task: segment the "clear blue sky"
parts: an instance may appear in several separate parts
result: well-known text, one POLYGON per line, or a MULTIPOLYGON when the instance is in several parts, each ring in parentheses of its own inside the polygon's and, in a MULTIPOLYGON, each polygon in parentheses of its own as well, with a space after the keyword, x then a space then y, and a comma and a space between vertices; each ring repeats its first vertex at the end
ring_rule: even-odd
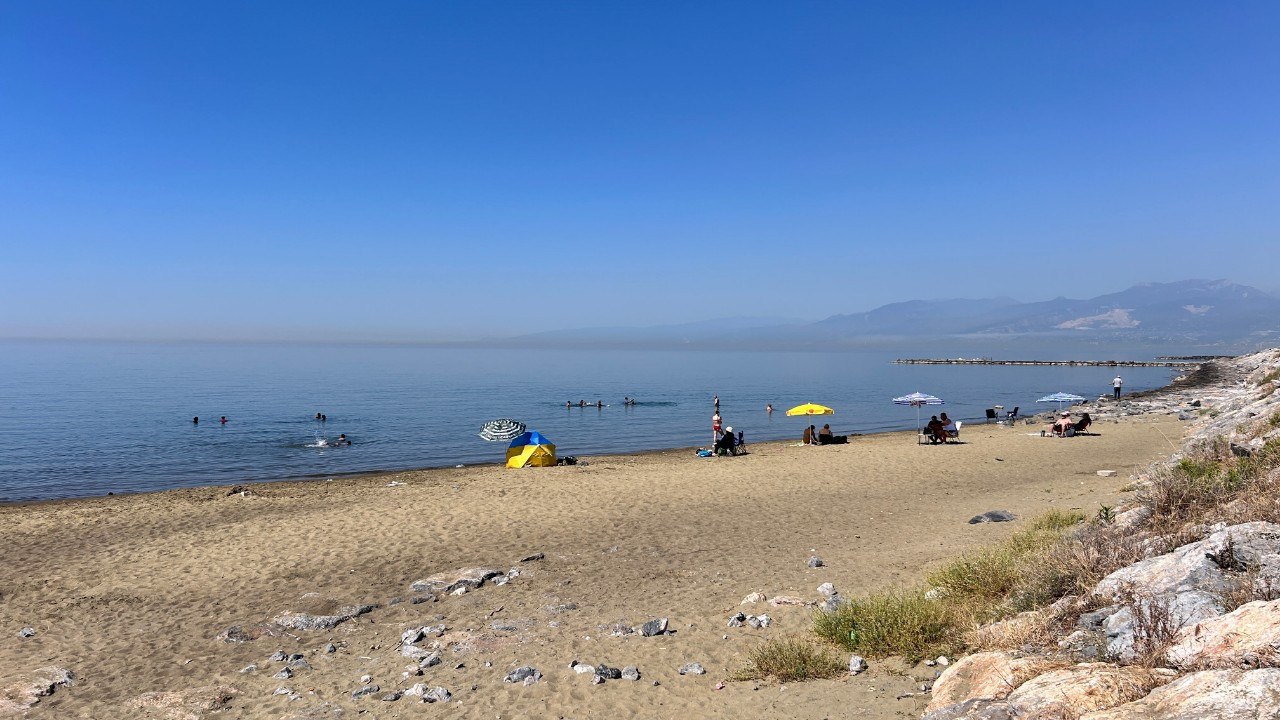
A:
POLYGON ((813 318, 914 298, 1011 296, 1021 300, 1092 296, 1148 281, 1225 277, 1276 293, 1280 285, 1280 4, 1273 2, 897 2, 501 3, 9 2, 0 8, 0 335, 431 339, 598 325, 660 324, 742 314, 813 318))

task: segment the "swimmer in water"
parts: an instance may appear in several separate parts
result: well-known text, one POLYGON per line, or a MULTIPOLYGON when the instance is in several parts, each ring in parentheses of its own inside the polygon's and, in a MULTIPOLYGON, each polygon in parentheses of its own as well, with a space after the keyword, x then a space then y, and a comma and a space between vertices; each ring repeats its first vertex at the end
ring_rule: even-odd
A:
POLYGON ((340 434, 339 438, 335 442, 335 446, 347 446, 351 445, 351 441, 343 434, 340 434))
POLYGON ((199 419, 198 416, 194 416, 192 421, 194 425, 199 423, 199 419))
POLYGON ((228 422, 226 416, 221 416, 220 421, 220 423, 224 425, 228 422))

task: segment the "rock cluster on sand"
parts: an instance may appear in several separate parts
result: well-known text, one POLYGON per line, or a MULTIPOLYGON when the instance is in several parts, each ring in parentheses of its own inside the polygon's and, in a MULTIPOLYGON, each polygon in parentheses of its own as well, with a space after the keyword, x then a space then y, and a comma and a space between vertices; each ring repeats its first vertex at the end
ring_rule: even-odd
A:
MULTIPOLYGON (((1080 607, 1074 630, 1059 642, 1063 655, 1004 651, 970 654, 943 672, 934 685, 925 720, 1001 720, 1030 717, 1070 717, 1085 720, 1174 720, 1178 718, 1254 719, 1280 715, 1280 599, 1257 599, 1224 613, 1224 598, 1233 592, 1270 595, 1280 587, 1280 525, 1267 522, 1245 522, 1204 528, 1201 538, 1166 551, 1152 546, 1146 558, 1105 576, 1084 598, 1064 597, 1047 610, 1052 613, 1080 607), (1154 660, 1164 668, 1125 663, 1137 656, 1138 632, 1149 634, 1154 623, 1171 639, 1154 660), (1105 656, 1121 663, 1078 661, 1105 656)), ((1183 447, 1210 441, 1224 442, 1237 457, 1248 457, 1280 436, 1280 424, 1266 419, 1280 417, 1280 396, 1274 378, 1280 368, 1280 351, 1274 350, 1218 363, 1211 373, 1218 381, 1107 405, 1094 417, 1159 412, 1203 419, 1183 447)), ((1120 532, 1132 533, 1151 519, 1151 510, 1139 508, 1118 514, 1113 521, 1120 532)))
POLYGON ((75 674, 68 669, 50 666, 37 669, 27 676, 20 678, 6 687, 0 689, 0 718, 9 717, 25 717, 28 709, 40 702, 44 698, 54 693, 57 688, 73 685, 75 681, 75 674))

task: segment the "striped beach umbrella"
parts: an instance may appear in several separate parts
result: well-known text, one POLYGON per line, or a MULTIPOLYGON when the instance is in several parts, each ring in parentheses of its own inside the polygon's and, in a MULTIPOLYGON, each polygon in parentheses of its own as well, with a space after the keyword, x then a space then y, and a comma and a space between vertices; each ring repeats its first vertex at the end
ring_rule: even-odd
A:
POLYGON ((480 437, 490 442, 499 441, 509 441, 523 434, 526 430, 526 425, 518 421, 504 418, 491 421, 484 424, 479 433, 480 437))
POLYGON ((917 411, 917 428, 920 428, 920 407, 926 405, 941 405, 946 403, 938 397, 918 392, 892 399, 894 404, 911 406, 915 407, 917 411))
POLYGON ((1063 403, 1067 403, 1072 404, 1083 401, 1087 399, 1081 396, 1062 392, 1057 392, 1039 399, 1035 402, 1056 402, 1060 411, 1063 403))

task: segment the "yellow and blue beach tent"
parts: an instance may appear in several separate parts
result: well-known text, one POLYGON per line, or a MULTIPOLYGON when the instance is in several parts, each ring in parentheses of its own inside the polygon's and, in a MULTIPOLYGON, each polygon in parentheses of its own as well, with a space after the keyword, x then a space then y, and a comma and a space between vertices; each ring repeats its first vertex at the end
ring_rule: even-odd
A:
POLYGON ((507 467, 514 468, 555 466, 556 462, 555 445, 534 430, 524 433, 512 440, 507 451, 507 467))

